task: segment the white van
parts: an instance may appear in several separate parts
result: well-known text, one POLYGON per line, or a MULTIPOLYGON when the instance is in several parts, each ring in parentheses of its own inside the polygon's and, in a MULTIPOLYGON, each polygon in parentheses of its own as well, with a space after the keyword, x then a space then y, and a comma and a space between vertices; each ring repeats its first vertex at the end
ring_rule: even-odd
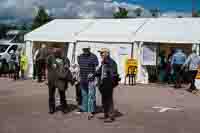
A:
POLYGON ((6 36, 7 37, 1 40, 0 41, 0 60, 1 60, 5 59, 7 63, 10 61, 10 51, 12 50, 16 51, 19 47, 23 47, 25 43, 24 42, 24 34, 21 32, 16 30, 12 30, 12 31, 7 32, 6 36))

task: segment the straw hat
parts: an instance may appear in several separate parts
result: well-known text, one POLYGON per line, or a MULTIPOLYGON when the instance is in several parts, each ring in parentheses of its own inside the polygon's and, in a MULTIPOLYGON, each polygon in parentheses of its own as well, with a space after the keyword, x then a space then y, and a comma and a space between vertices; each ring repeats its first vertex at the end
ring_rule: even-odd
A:
POLYGON ((107 48, 102 48, 97 52, 103 53, 101 52, 105 52, 109 53, 111 51, 107 48))

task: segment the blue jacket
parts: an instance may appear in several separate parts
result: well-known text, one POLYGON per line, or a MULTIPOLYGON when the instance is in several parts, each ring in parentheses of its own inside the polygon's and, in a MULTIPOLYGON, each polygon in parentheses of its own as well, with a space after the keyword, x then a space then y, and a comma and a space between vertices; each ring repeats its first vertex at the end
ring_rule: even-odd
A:
POLYGON ((185 63, 186 59, 186 55, 181 51, 177 51, 172 57, 172 59, 171 64, 174 65, 172 64, 177 64, 181 65, 185 63))

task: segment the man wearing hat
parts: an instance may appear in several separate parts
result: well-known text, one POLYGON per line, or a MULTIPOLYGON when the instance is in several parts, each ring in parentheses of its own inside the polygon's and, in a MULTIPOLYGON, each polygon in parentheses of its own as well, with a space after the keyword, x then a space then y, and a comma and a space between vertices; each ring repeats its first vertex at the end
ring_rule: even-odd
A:
POLYGON ((95 76, 99 77, 99 89, 102 96, 102 101, 104 112, 104 116, 105 122, 110 121, 112 122, 114 120, 114 116, 113 97, 113 89, 117 86, 119 81, 120 81, 118 74, 117 68, 117 64, 110 56, 110 54, 109 49, 105 48, 101 48, 103 49, 99 50, 102 60, 100 68, 97 71, 95 75, 95 76))
POLYGON ((82 49, 83 51, 83 52, 80 56, 79 55, 77 60, 80 68, 80 84, 82 100, 81 109, 80 111, 83 112, 90 112, 92 116, 93 113, 94 115, 96 105, 95 102, 96 104, 95 90, 95 86, 89 86, 89 82, 88 78, 89 76, 94 74, 99 63, 98 64, 98 60, 97 56, 90 51, 90 47, 86 47, 82 49), (89 95, 89 87, 92 91, 93 90, 90 96, 89 95), (89 104, 90 105, 93 107, 88 107, 88 106, 89 101, 92 104, 89 104), (90 98, 92 99, 89 99, 90 98))

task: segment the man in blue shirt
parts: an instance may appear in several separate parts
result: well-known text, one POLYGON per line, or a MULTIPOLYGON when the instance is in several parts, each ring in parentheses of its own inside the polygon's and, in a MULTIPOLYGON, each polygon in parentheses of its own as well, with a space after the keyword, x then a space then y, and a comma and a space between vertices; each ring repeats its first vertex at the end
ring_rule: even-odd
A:
POLYGON ((181 75, 181 68, 183 64, 184 64, 186 60, 186 56, 184 52, 180 49, 177 49, 173 56, 172 57, 171 64, 173 68, 174 73, 176 76, 175 88, 181 88, 181 78, 182 80, 181 75))

